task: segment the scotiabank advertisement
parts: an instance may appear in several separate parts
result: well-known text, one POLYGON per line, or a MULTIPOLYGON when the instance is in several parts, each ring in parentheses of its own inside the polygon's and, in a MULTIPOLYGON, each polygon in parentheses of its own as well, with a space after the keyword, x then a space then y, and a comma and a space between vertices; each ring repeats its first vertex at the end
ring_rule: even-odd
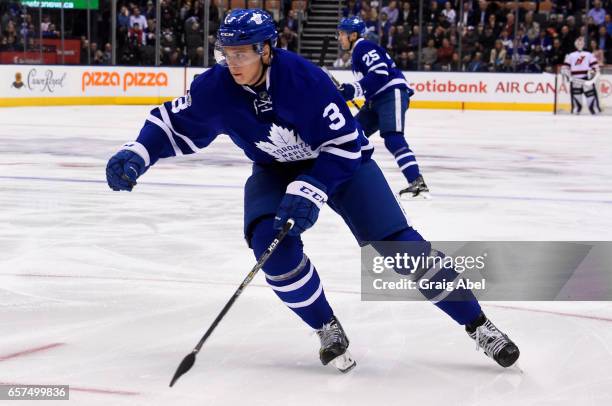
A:
MULTIPOLYGON (((514 74, 480 73, 432 72, 405 72, 404 74, 410 86, 415 90, 414 101, 474 102, 487 103, 544 104, 553 104, 555 93, 555 75, 549 74, 514 74)), ((612 75, 603 75, 599 82, 600 99, 612 99, 612 75)), ((562 99, 567 97, 569 102, 568 86, 559 75, 557 86, 559 92, 558 97, 562 99)), ((333 71, 334 76, 341 82, 355 81, 351 72, 347 71, 333 71)))

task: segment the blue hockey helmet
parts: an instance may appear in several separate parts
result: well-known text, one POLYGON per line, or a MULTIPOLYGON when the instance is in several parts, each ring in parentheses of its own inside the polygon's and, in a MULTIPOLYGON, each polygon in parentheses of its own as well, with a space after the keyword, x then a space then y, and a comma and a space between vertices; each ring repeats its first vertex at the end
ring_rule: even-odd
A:
POLYGON ((217 34, 217 40, 220 46, 234 46, 254 44, 262 44, 266 41, 270 41, 271 46, 275 46, 278 36, 275 23, 273 19, 268 12, 260 9, 234 9, 225 18, 217 34))
POLYGON ((364 21, 360 17, 356 16, 344 18, 343 17, 337 27, 337 31, 342 31, 350 34, 354 32, 358 33, 359 36, 363 36, 366 31, 366 25, 364 21))

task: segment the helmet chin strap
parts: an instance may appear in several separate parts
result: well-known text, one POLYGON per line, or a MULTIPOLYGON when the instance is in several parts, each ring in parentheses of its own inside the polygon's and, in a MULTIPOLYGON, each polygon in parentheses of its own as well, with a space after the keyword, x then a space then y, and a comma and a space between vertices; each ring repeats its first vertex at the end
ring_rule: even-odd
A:
POLYGON ((357 41, 359 39, 359 35, 354 41, 350 38, 352 34, 353 33, 349 34, 349 45, 350 43, 349 50, 347 51, 352 52, 354 45, 357 41))
MULTIPOLYGON (((264 54, 260 55, 260 61, 263 68, 258 78, 252 83, 247 85, 250 86, 257 86, 261 83, 265 76, 268 68, 270 67, 270 64, 266 64, 263 59, 263 55, 264 54)), ((272 56, 272 49, 270 46, 270 56, 269 58, 271 62, 272 56)))
POLYGON ((260 60, 262 65, 262 70, 260 75, 258 78, 251 86, 256 86, 260 84, 264 78, 269 67, 269 65, 263 62, 263 58, 262 56, 260 60))

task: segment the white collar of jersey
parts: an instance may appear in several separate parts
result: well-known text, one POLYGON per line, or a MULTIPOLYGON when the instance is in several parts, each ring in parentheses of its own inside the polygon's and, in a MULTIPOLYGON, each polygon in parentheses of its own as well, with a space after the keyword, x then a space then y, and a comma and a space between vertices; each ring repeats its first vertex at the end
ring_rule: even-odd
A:
POLYGON ((353 50, 357 45, 358 43, 364 40, 364 38, 359 38, 353 45, 353 50))
MULTIPOLYGON (((266 70, 266 90, 269 91, 270 83, 270 72, 272 68, 272 67, 271 63, 266 70)), ((246 85, 241 85, 243 89, 253 94, 256 94, 256 92, 246 85)))

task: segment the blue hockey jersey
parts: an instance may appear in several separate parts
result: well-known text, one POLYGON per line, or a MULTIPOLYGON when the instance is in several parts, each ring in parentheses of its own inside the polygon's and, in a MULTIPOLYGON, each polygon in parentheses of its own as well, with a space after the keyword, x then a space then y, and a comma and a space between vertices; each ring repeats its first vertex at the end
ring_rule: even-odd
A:
POLYGON ((362 160, 371 158, 373 148, 354 119, 346 104, 330 79, 321 69, 297 55, 281 49, 274 49, 271 64, 267 71, 265 86, 256 89, 238 84, 233 80, 228 68, 217 65, 197 77, 192 84, 187 95, 165 103, 151 111, 134 145, 127 148, 146 156, 147 165, 156 163, 157 159, 194 153, 207 146, 220 134, 227 134, 252 162, 263 164, 275 162, 289 164, 302 161, 312 161, 307 173, 325 185, 329 195, 341 183, 350 178, 362 160))
POLYGON ((407 88, 411 94, 413 93, 401 71, 397 67, 393 60, 383 48, 370 41, 360 38, 354 43, 352 54, 352 70, 355 77, 360 85, 366 100, 370 100, 377 96, 394 89, 399 88, 407 88))

